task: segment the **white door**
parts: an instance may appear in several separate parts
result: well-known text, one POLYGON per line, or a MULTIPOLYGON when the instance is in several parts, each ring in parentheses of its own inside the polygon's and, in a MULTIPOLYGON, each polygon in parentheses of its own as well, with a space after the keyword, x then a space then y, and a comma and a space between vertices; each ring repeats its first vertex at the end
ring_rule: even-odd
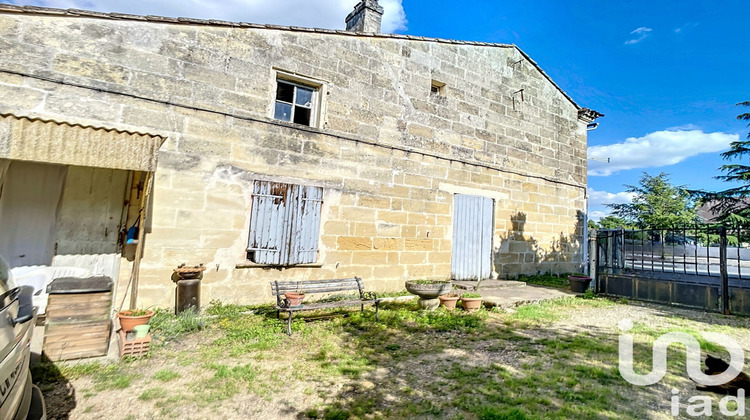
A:
POLYGON ((454 199, 452 257, 452 279, 457 280, 476 280, 490 278, 492 270, 492 244, 494 217, 494 202, 491 198, 471 195, 455 194, 454 199))

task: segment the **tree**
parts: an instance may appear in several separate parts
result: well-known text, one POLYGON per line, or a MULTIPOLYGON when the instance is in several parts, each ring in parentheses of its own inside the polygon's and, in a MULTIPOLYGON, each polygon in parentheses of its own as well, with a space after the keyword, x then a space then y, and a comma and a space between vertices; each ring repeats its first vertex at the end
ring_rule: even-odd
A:
MULTIPOLYGON (((717 192, 697 192, 697 196, 701 197, 702 201, 710 204, 712 212, 718 215, 717 220, 739 223, 745 223, 750 222, 750 200, 746 200, 750 195, 750 166, 738 163, 724 164, 719 169, 727 174, 715 177, 728 182, 735 182, 742 185, 717 192)), ((730 150, 720 154, 723 159, 729 161, 742 159, 750 156, 750 132, 745 140, 740 140, 730 143, 730 150)), ((736 116, 739 121, 748 121, 747 127, 750 127, 750 111, 736 116)), ((750 101, 745 101, 737 104, 737 106, 750 106, 750 101)))
POLYGON ((661 229, 688 224, 696 220, 695 204, 688 193, 683 187, 675 186, 670 183, 668 174, 662 173, 656 176, 651 176, 644 172, 638 186, 626 185, 628 192, 634 194, 633 202, 622 204, 605 204, 613 210, 613 214, 630 223, 635 224, 645 229, 661 229))
POLYGON ((606 216, 600 219, 598 224, 601 229, 618 229, 620 228, 629 229, 628 223, 623 219, 619 217, 611 215, 606 216))

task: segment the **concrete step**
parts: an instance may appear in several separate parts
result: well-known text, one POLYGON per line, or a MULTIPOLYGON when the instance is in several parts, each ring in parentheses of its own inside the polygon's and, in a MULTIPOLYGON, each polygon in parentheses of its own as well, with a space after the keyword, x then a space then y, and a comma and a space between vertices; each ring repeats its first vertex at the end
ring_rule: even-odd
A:
MULTIPOLYGON (((527 287, 525 282, 506 280, 483 280, 480 285, 480 290, 502 290, 512 288, 516 288, 527 287)), ((475 281, 454 281, 453 284, 457 289, 466 290, 474 290, 477 282, 475 281)))

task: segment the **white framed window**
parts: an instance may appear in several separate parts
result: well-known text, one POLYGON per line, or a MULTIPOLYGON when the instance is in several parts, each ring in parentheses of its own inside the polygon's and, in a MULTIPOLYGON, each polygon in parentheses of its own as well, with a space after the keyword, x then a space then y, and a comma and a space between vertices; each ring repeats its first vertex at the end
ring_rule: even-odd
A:
POLYGON ((311 264, 317 261, 323 191, 322 187, 308 186, 255 180, 253 192, 249 238, 248 237, 247 259, 254 263, 275 266, 289 266, 301 264, 311 264))
POLYGON ((318 128, 321 115, 323 91, 325 86, 323 82, 293 74, 276 71, 276 87, 272 117, 278 120, 318 128))

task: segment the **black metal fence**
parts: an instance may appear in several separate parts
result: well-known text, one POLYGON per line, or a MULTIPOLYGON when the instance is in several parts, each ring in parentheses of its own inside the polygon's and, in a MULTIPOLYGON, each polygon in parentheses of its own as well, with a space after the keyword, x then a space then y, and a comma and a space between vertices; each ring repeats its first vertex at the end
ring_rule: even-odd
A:
POLYGON ((598 291, 612 294, 676 304, 683 304, 726 313, 735 312, 750 314, 750 230, 746 227, 732 227, 713 225, 694 225, 696 226, 663 229, 615 230, 598 230, 594 235, 591 257, 594 262, 592 268, 597 280, 598 291), (623 275, 635 278, 630 283, 624 284, 623 275))

